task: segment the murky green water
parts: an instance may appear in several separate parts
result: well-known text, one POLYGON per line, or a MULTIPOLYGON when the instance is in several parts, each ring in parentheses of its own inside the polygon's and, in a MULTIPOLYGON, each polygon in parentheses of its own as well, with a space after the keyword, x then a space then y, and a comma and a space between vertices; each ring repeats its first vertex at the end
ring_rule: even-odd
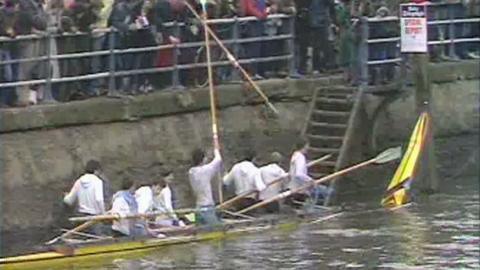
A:
POLYGON ((77 270, 94 269, 277 269, 443 269, 480 269, 479 257, 480 251, 480 220, 478 158, 478 136, 463 136, 438 141, 437 147, 440 176, 442 180, 441 192, 427 198, 420 198, 414 205, 392 212, 378 210, 378 201, 364 201, 360 204, 350 206, 350 210, 343 215, 323 223, 304 225, 294 230, 268 232, 223 240, 167 247, 127 257, 118 257, 63 266, 54 269, 73 269, 77 270))

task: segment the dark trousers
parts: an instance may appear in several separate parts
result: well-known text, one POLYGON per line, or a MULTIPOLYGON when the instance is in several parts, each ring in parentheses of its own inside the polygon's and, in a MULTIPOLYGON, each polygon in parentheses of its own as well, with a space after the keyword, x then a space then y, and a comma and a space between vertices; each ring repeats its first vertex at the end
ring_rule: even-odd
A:
POLYGON ((307 55, 308 47, 313 47, 312 64, 312 69, 319 71, 333 68, 335 63, 334 62, 334 53, 331 42, 328 39, 328 26, 315 27, 303 26, 301 32, 297 33, 299 46, 299 72, 306 73, 307 63, 308 58, 307 55))
MULTIPOLYGON (((261 37, 264 32, 264 22, 260 21, 253 21, 248 23, 245 27, 244 33, 244 37, 248 38, 261 37)), ((249 59, 258 58, 262 56, 261 52, 262 50, 262 43, 258 41, 259 42, 250 42, 245 45, 245 50, 247 55, 249 59)), ((261 73, 258 63, 252 63, 250 66, 250 70, 251 74, 257 74, 261 73)))

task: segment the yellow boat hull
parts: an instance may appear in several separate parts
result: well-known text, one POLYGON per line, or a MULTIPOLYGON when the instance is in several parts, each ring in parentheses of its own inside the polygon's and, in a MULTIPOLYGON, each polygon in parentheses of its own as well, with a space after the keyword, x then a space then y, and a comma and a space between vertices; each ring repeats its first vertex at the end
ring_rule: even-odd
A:
POLYGON ((194 233, 190 235, 179 236, 163 238, 151 238, 135 240, 112 240, 110 243, 86 245, 73 249, 71 254, 66 254, 59 252, 46 252, 3 258, 0 259, 0 269, 4 270, 19 269, 40 269, 44 268, 53 269, 65 269, 67 265, 71 265, 100 264, 102 260, 128 256, 138 256, 138 253, 146 252, 152 249, 179 244, 189 243, 202 241, 223 239, 224 238, 242 234, 268 230, 274 227, 277 229, 284 228, 294 228, 299 224, 299 220, 291 220, 287 223, 270 223, 252 227, 250 226, 239 228, 228 228, 228 225, 216 231, 194 233))

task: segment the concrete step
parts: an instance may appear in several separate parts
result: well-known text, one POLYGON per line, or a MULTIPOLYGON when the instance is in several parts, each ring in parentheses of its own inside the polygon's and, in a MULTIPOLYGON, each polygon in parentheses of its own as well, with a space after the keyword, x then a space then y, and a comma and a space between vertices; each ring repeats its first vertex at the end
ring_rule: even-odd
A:
POLYGON ((323 122, 309 121, 308 133, 311 134, 326 136, 337 137, 343 137, 345 133, 347 126, 346 124, 327 123, 323 122))
POLYGON ((319 110, 318 109, 313 111, 312 116, 312 120, 313 120, 317 122, 324 122, 337 123, 335 122, 342 123, 347 123, 350 115, 350 111, 339 111, 319 110))
POLYGON ((326 136, 322 135, 306 134, 307 138, 312 146, 316 147, 327 148, 338 148, 342 147, 343 137, 339 136, 326 136))
POLYGON ((309 154, 310 152, 312 153, 324 155, 329 154, 338 154, 340 150, 339 148, 324 148, 314 147, 311 143, 310 146, 308 148, 309 154))
POLYGON ((320 92, 329 91, 327 92, 343 93, 347 93, 349 94, 354 93, 358 91, 356 87, 341 85, 331 85, 327 87, 326 86, 318 88, 320 92))
POLYGON ((320 122, 312 121, 312 119, 309 123, 311 126, 316 127, 322 127, 334 129, 346 129, 347 125, 346 124, 328 123, 324 122, 320 122))
POLYGON ((315 109, 319 110, 332 111, 341 111, 346 112, 344 111, 350 112, 353 106, 353 100, 345 98, 327 98, 317 97, 316 101, 315 102, 315 109))

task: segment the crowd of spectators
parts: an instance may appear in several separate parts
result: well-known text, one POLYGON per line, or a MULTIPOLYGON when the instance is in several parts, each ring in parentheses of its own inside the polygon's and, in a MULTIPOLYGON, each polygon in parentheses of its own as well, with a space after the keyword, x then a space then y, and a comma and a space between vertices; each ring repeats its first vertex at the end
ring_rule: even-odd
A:
MULTIPOLYGON (((28 61, 9 64, 4 61, 45 56, 47 51, 51 56, 104 50, 108 50, 112 39, 115 49, 137 48, 199 41, 203 39, 201 24, 186 7, 184 1, 188 2, 201 13, 200 1, 192 0, 0 0, 0 63, 0 82, 11 82, 45 78, 47 71, 52 79, 105 72, 109 70, 109 59, 106 55, 43 61, 28 61), (165 23, 175 21, 186 24, 178 32, 170 27, 165 27, 165 23), (43 38, 29 39, 17 38, 24 35, 36 35, 43 38), (53 42, 46 42, 46 33, 54 34, 53 42), (112 35, 105 30, 113 26, 116 30, 112 35)), ((355 48, 359 41, 358 25, 351 18, 362 16, 387 16, 391 13, 388 0, 208 0, 208 18, 231 18, 235 16, 254 16, 259 19, 242 26, 241 37, 273 36, 286 30, 281 20, 264 20, 270 14, 281 13, 295 15, 295 47, 297 63, 293 72, 287 68, 286 61, 278 61, 270 63, 253 63, 246 67, 255 80, 273 76, 284 76, 301 77, 311 70, 315 74, 342 69, 348 80, 356 82, 357 57, 355 48), (308 64, 309 48, 312 48, 310 68, 308 64)), ((108 87, 108 78, 87 80, 79 80, 51 84, 53 96, 58 102, 105 94, 108 87)), ((166 50, 117 55, 115 59, 115 70, 119 71, 172 66, 172 49, 166 50)), ((116 89, 123 94, 144 93, 170 85, 172 76, 167 73, 151 73, 131 76, 117 76, 115 82, 116 89)), ((43 99, 45 84, 0 88, 0 106, 27 106, 43 99)), ((286 45, 280 41, 266 42, 252 42, 242 45, 247 58, 277 55, 286 50, 286 45)), ((178 59, 179 64, 191 63, 195 56, 195 49, 182 49, 178 59)), ((190 70, 180 70, 179 84, 189 87, 194 75, 190 70)), ((373 50, 373 56, 382 59, 394 49, 373 50)), ((388 34, 388 29, 373 29, 374 36, 388 34)), ((378 74, 384 79, 391 75, 389 70, 378 74)), ((394 6, 399 4, 394 0, 394 6)))

